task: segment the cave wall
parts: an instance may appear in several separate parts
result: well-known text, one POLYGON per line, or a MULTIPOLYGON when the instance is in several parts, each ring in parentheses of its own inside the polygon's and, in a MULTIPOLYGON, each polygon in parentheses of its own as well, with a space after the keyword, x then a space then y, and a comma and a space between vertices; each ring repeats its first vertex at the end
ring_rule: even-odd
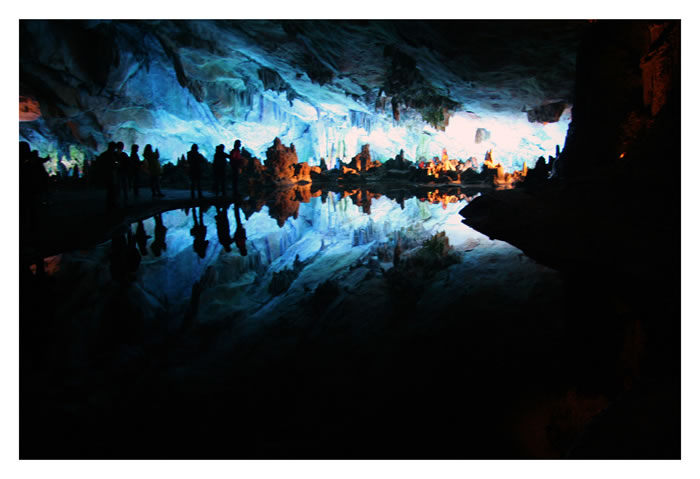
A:
POLYGON ((487 194, 474 200, 461 211, 465 223, 490 236, 509 242, 544 264, 560 270, 597 272, 601 270, 626 278, 655 278, 663 271, 673 280, 663 284, 664 289, 672 291, 680 261, 680 55, 680 21, 638 21, 601 21, 590 23, 579 50, 574 103, 565 148, 554 166, 554 179, 512 190, 487 194))
MULTIPOLYGON (((680 21, 601 21, 593 22, 584 34, 577 58, 576 81, 572 118, 563 152, 560 172, 564 178, 574 179, 599 174, 599 170, 624 165, 630 149, 637 145, 648 143, 648 136, 663 123, 671 122, 677 129, 680 125, 680 21)), ((669 141, 667 145, 672 148, 681 143, 669 141)), ((639 156, 648 157, 649 152, 639 156)))

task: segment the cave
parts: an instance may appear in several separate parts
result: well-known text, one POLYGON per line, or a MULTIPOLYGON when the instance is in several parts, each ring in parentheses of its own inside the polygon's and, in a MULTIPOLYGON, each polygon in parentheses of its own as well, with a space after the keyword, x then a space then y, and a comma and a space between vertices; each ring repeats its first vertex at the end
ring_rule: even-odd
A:
POLYGON ((680 20, 19 20, 19 453, 21 459, 681 459, 680 20))

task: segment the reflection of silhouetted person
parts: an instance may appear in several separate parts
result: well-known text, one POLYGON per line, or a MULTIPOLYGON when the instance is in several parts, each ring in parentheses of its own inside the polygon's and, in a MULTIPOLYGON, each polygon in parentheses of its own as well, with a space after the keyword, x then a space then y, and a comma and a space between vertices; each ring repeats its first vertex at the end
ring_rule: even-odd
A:
POLYGON ((116 143, 110 142, 106 150, 97 157, 95 167, 99 181, 106 189, 106 200, 105 205, 108 213, 116 206, 116 160, 115 156, 116 150, 116 143))
POLYGON ((126 207, 128 203, 128 197, 130 166, 130 160, 128 155, 123 151, 124 147, 123 141, 117 142, 115 155, 117 166, 118 188, 123 194, 124 207, 126 207))
POLYGON ((234 147, 231 151, 229 155, 230 162, 232 169, 232 178, 233 192, 234 198, 238 193, 238 177, 242 164, 242 158, 240 149, 241 147, 241 142, 237 139, 234 143, 234 147))
POLYGON ((229 156, 224 151, 224 145, 221 144, 216 147, 216 151, 214 157, 213 164, 214 190, 215 196, 218 196, 220 190, 223 197, 227 193, 225 192, 227 160, 229 156))
POLYGON ((166 234, 167 228, 164 226, 161 213, 159 213, 154 216, 155 225, 154 232, 154 239, 151 245, 151 249, 155 257, 159 257, 162 251, 164 251, 167 249, 166 238, 166 234))
POLYGON ((405 197, 403 192, 399 192, 397 195, 397 199, 396 199, 399 204, 401 209, 403 210, 405 207, 405 197))
POLYGON ((135 273, 138 269, 141 259, 141 255, 137 249, 136 240, 131 230, 131 225, 127 225, 126 236, 123 231, 113 234, 110 256, 110 269, 113 280, 122 282, 127 280, 130 273, 135 273))
POLYGON ((157 148, 154 153, 151 145, 147 143, 143 154, 149 175, 149 180, 153 198, 154 197, 161 197, 165 196, 160 189, 160 177, 162 170, 159 161, 159 152, 157 148))
POLYGON ((197 208, 193 208, 194 225, 189 232, 194 239, 193 244, 193 248, 200 258, 205 258, 206 252, 209 242, 206 238, 207 229, 203 222, 203 214, 201 206, 199 209, 199 223, 197 219, 197 208))
POLYGON ((199 153, 197 144, 193 144, 190 151, 187 154, 187 159, 189 167, 189 172, 191 183, 191 196, 194 200, 195 194, 195 188, 197 189, 199 198, 202 199, 201 180, 202 172, 205 160, 205 158, 199 153))
POLYGON ((233 240, 230 235, 230 224, 228 218, 228 212, 229 204, 227 204, 221 208, 217 208, 216 221, 217 233, 220 244, 223 246, 226 252, 230 252, 233 240))
POLYGON ((236 230, 233 239, 237 246, 241 255, 245 256, 247 255, 246 240, 246 232, 242 224, 240 216, 240 208, 238 202, 235 205, 235 210, 236 230))
POLYGON ((142 220, 139 220, 138 223, 135 236, 135 239, 138 245, 141 255, 144 256, 148 253, 147 247, 147 241, 151 236, 146 234, 144 225, 142 220))
POLYGON ((129 180, 133 188, 135 198, 139 196, 139 174, 141 167, 141 161, 138 154, 139 145, 133 144, 131 148, 131 151, 129 159, 130 163, 129 164, 130 169, 129 174, 129 180))

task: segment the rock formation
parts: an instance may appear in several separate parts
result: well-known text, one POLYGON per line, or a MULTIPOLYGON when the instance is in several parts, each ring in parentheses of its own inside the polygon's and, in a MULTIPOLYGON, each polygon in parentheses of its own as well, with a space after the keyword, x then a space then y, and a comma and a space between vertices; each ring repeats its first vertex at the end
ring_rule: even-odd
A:
POLYGON ((349 164, 350 167, 354 169, 358 172, 364 173, 368 170, 368 166, 372 164, 369 143, 362 146, 361 152, 354 156, 349 164))
POLYGON ((266 158, 264 165, 270 178, 274 182, 279 182, 292 181, 297 172, 296 168, 298 161, 296 151, 293 144, 289 147, 283 145, 280 139, 276 137, 273 142, 273 145, 266 150, 266 158))

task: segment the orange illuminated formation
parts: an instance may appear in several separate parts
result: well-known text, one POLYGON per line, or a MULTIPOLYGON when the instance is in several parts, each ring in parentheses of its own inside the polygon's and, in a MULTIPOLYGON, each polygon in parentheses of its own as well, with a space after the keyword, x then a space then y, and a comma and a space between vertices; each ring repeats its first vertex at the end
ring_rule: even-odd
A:
MULTIPOLYGON (((448 176, 453 183, 459 182, 462 173, 468 170, 477 170, 478 166, 478 160, 471 156, 466 162, 450 159, 444 147, 440 158, 436 156, 431 160, 419 163, 419 168, 427 170, 427 175, 437 178, 448 176), (450 175, 444 175, 449 172, 457 172, 458 176, 450 175)), ((504 166, 493 160, 492 150, 487 151, 483 165, 487 170, 495 170, 495 175, 493 175, 493 184, 500 189, 511 189, 515 183, 522 181, 527 174, 528 167, 525 163, 522 170, 510 173, 506 172, 504 166)))
POLYGON ((427 161, 425 167, 428 171, 428 175, 438 178, 440 174, 449 171, 458 171, 459 161, 450 158, 445 148, 443 148, 442 154, 440 158, 436 157, 429 161, 427 161))
POLYGON ((492 152, 490 149, 486 155, 484 165, 489 169, 496 169, 496 174, 494 178, 494 185, 503 189, 509 189, 513 188, 514 184, 524 179, 527 175, 527 166, 525 163, 522 170, 511 173, 505 172, 503 166, 499 163, 495 162, 492 157, 492 152))

